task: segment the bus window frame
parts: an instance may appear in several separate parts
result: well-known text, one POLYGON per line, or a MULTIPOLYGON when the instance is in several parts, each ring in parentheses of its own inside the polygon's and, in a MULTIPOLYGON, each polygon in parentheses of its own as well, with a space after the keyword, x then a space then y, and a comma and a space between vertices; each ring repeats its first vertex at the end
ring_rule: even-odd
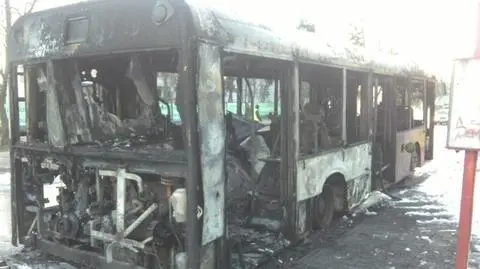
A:
MULTIPOLYGON (((275 154, 271 161, 279 164, 280 176, 280 199, 284 204, 287 211, 286 228, 286 232, 287 238, 294 240, 298 238, 297 227, 299 226, 298 219, 297 203, 296 199, 290 199, 296 195, 296 176, 295 169, 299 156, 299 134, 298 129, 299 115, 298 111, 299 101, 298 85, 299 81, 298 61, 286 61, 265 57, 226 52, 225 51, 223 60, 229 56, 236 56, 240 58, 234 59, 235 63, 243 59, 257 59, 261 61, 269 61, 269 64, 277 62, 278 70, 270 74, 274 80, 278 80, 278 100, 280 109, 277 108, 279 113, 280 123, 279 136, 280 134, 280 154, 277 158, 275 154)), ((237 70, 230 70, 222 61, 223 76, 239 77, 241 81, 247 78, 259 78, 264 77, 259 74, 247 76, 249 71, 241 68, 237 70)), ((244 94, 249 89, 244 80, 242 90, 244 94)))
MULTIPOLYGON (((340 126, 339 145, 330 145, 328 148, 324 149, 319 148, 313 152, 309 153, 305 153, 301 152, 300 141, 299 142, 299 158, 304 159, 309 159, 340 148, 346 145, 345 140, 346 142, 346 105, 345 101, 346 87, 346 68, 316 63, 300 61, 298 66, 299 72, 298 74, 299 78, 297 85, 295 85, 298 97, 298 104, 297 109, 304 110, 300 106, 300 99, 301 83, 307 82, 309 85, 309 100, 311 100, 314 93, 328 94, 326 91, 334 86, 340 86, 335 91, 336 95, 334 96, 339 103, 337 105, 337 114, 336 125, 340 126), (334 72, 338 72, 339 84, 334 78, 327 81, 322 78, 318 79, 318 75, 330 75, 334 72), (316 78, 317 86, 312 85, 312 74, 316 74, 316 78), (317 89, 322 86, 322 90, 317 89)), ((300 130, 301 126, 298 126, 299 140, 302 135, 300 130)), ((325 100, 328 98, 324 98, 321 100, 325 100)))
POLYGON ((344 101, 347 107, 345 112, 346 122, 346 145, 355 145, 365 143, 371 141, 370 134, 370 128, 371 123, 370 118, 370 113, 369 109, 371 105, 370 91, 371 87, 369 87, 371 78, 371 73, 369 72, 347 69, 346 72, 347 78, 346 82, 347 90, 345 98, 344 96, 344 101), (357 85, 355 89, 355 110, 353 111, 354 115, 348 115, 349 110, 347 104, 349 100, 348 99, 350 96, 348 91, 349 83, 349 74, 352 74, 352 73, 357 82, 357 85), (355 126, 352 127, 358 132, 355 136, 351 142, 348 136, 349 128, 349 123, 348 118, 349 116, 357 118, 354 122, 355 126), (360 104, 358 104, 358 98, 359 96, 360 104), (357 122, 360 126, 356 126, 357 122))
POLYGON ((412 119, 408 130, 416 129, 421 127, 426 128, 427 117, 426 112, 427 105, 426 104, 427 81, 424 79, 412 79, 411 81, 412 87, 409 88, 410 92, 408 102, 409 109, 412 116, 408 118, 412 119), (415 120, 414 113, 412 105, 413 103, 412 101, 417 98, 422 100, 421 101, 422 107, 421 116, 422 114, 421 124, 415 124, 415 120), (416 95, 414 91, 415 91, 415 86, 413 85, 419 85, 418 87, 419 89, 417 93, 421 91, 421 95, 417 96, 416 95))

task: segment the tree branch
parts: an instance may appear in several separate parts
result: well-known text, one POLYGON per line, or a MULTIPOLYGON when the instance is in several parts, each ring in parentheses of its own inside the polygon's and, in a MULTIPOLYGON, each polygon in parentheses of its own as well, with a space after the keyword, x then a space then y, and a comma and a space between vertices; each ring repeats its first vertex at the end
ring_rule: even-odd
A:
POLYGON ((0 77, 2 81, 1 80, 1 84, 3 84, 7 81, 6 74, 4 71, 4 69, 0 69, 0 77))
POLYGON ((13 12, 14 14, 18 16, 22 16, 23 15, 22 13, 18 8, 10 6, 11 13, 13 12))
MULTIPOLYGON (((25 4, 23 12, 18 8, 13 6, 8 7, 11 11, 12 15, 19 16, 19 17, 33 12, 34 8, 35 8, 39 1, 37 0, 33 0, 30 2, 28 2, 25 4)), ((0 7, 3 9, 5 9, 5 4, 1 4, 0 7)))
POLYGON ((7 28, 4 24, 0 24, 0 28, 2 31, 6 33, 7 28))
POLYGON ((28 2, 25 6, 25 14, 27 14, 32 13, 32 12, 36 5, 38 1, 39 0, 33 0, 30 4, 30 6, 27 10, 28 2))

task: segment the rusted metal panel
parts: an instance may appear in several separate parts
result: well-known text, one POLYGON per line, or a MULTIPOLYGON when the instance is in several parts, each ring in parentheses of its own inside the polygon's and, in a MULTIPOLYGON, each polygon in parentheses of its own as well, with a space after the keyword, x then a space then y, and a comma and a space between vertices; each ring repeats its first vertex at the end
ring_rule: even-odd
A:
POLYGON ((302 201, 314 197, 322 192, 323 186, 329 176, 336 173, 340 173, 344 176, 347 183, 353 179, 368 175, 366 180, 370 182, 371 158, 371 143, 369 142, 345 148, 335 149, 329 152, 324 153, 318 156, 298 161, 297 166, 297 201, 302 201))
POLYGON ((292 49, 292 44, 289 37, 276 34, 266 27, 250 22, 246 22, 239 18, 234 14, 229 14, 225 11, 214 10, 210 7, 187 1, 191 10, 194 23, 198 34, 203 38, 214 40, 224 45, 224 51, 233 52, 280 59, 293 60, 292 49))
POLYGON ((288 175, 289 194, 287 200, 287 204, 290 210, 296 210, 289 212, 289 215, 294 216, 295 225, 295 237, 290 237, 295 242, 300 236, 306 232, 307 216, 307 208, 305 202, 298 202, 293 198, 297 192, 297 162, 299 158, 300 150, 299 151, 300 145, 300 129, 299 125, 300 121, 299 101, 300 88, 299 90, 300 84, 299 63, 295 61, 292 67, 291 72, 292 79, 290 80, 293 84, 290 92, 288 112, 289 116, 288 127, 288 135, 287 139, 288 147, 288 156, 281 156, 287 159, 288 167, 288 175))
POLYGON ((224 163, 225 155, 225 126, 223 106, 223 100, 220 51, 218 46, 204 43, 199 43, 198 48, 198 92, 197 90, 199 128, 201 156, 204 203, 204 216, 203 223, 202 244, 205 245, 214 240, 224 235, 224 216, 225 200, 224 196, 225 178, 225 167, 224 163))
POLYGON ((12 27, 12 33, 9 37, 9 60, 13 62, 20 61, 46 58, 47 57, 60 58, 83 55, 109 53, 113 51, 129 51, 167 47, 180 47, 181 43, 180 34, 178 28, 181 22, 175 11, 178 7, 183 5, 177 1, 159 0, 150 0, 148 1, 97 1, 80 3, 30 14, 19 19, 12 27), (159 23, 159 19, 164 21, 159 23))
POLYGON ((214 40, 222 44, 227 51, 288 60, 296 59, 300 60, 322 62, 329 65, 343 66, 345 65, 354 68, 374 69, 378 73, 414 73, 423 75, 424 73, 415 63, 406 61, 400 57, 386 54, 380 55, 377 51, 374 56, 364 49, 348 44, 331 44, 325 38, 314 33, 302 31, 275 31, 270 27, 254 21, 248 21, 231 12, 201 6, 188 0, 197 31, 200 37, 214 40))
POLYGON ((299 67, 298 62, 293 62, 286 66, 282 75, 282 80, 280 85, 284 85, 281 90, 282 100, 282 107, 286 113, 281 113, 281 129, 288 131, 282 134, 281 141, 281 182, 281 198, 285 206, 287 218, 287 238, 292 241, 298 240, 299 228, 305 221, 298 218, 305 215, 298 215, 301 211, 296 200, 292 199, 296 194, 296 167, 299 151, 299 126, 298 128, 299 120, 299 89, 299 67))

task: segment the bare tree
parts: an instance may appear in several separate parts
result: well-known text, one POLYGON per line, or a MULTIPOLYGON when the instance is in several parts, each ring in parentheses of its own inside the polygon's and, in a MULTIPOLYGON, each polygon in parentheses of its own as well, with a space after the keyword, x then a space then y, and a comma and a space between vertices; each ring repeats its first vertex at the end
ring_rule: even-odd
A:
POLYGON ((315 24, 312 23, 307 20, 303 19, 302 19, 297 27, 298 30, 303 30, 309 32, 316 32, 315 24))
POLYGON ((362 49, 366 47, 365 34, 365 30, 363 26, 360 22, 356 22, 354 23, 350 23, 349 26, 348 38, 349 38, 350 45, 345 48, 348 56, 350 60, 362 62, 365 60, 362 51, 362 49))
POLYGON ((233 103, 234 102, 233 97, 234 93, 237 91, 236 86, 236 82, 234 77, 226 77, 225 82, 225 89, 228 93, 228 98, 227 102, 229 103, 233 103))
POLYGON ((350 36, 349 38, 351 43, 354 45, 361 47, 365 47, 365 33, 364 28, 358 25, 354 24, 350 24, 350 36))
POLYGON ((268 100, 271 96, 271 92, 272 86, 274 82, 272 79, 263 79, 261 80, 257 80, 257 83, 255 83, 255 87, 259 95, 259 102, 263 103, 268 102, 268 100))
POLYGON ((174 103, 175 100, 177 95, 176 94, 177 87, 178 81, 178 74, 174 73, 159 73, 158 78, 160 79, 161 83, 159 86, 159 96, 169 103, 174 103))
POLYGON ((399 55, 398 51, 394 48, 391 48, 387 50, 388 54, 393 55, 399 55))
MULTIPOLYGON (((4 145, 8 143, 9 139, 9 130, 8 117, 5 108, 7 94, 9 74, 8 61, 7 56, 5 63, 2 69, 0 69, 0 76, 1 80, 0 89, 0 145, 4 145)), ((21 11, 18 7, 12 7, 9 0, 5 0, 4 5, 5 21, 3 27, 5 40, 4 49, 5 55, 7 55, 6 44, 11 27, 12 23, 12 17, 19 17, 25 14, 31 13, 37 4, 38 0, 33 0, 27 3, 21 11)))

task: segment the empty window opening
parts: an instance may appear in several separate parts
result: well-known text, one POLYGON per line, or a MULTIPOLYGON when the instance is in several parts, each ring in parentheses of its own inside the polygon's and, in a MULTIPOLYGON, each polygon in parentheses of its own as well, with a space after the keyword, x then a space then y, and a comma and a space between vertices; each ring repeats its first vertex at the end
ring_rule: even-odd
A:
POLYGON ((348 144, 364 141, 368 140, 368 95, 366 90, 368 77, 367 73, 356 72, 352 71, 347 71, 347 95, 346 100, 347 104, 346 108, 347 132, 347 142, 348 144))
POLYGON ((312 154, 340 146, 342 142, 342 84, 342 69, 314 65, 302 64, 299 69, 300 75, 299 95, 300 113, 300 154, 312 154))

